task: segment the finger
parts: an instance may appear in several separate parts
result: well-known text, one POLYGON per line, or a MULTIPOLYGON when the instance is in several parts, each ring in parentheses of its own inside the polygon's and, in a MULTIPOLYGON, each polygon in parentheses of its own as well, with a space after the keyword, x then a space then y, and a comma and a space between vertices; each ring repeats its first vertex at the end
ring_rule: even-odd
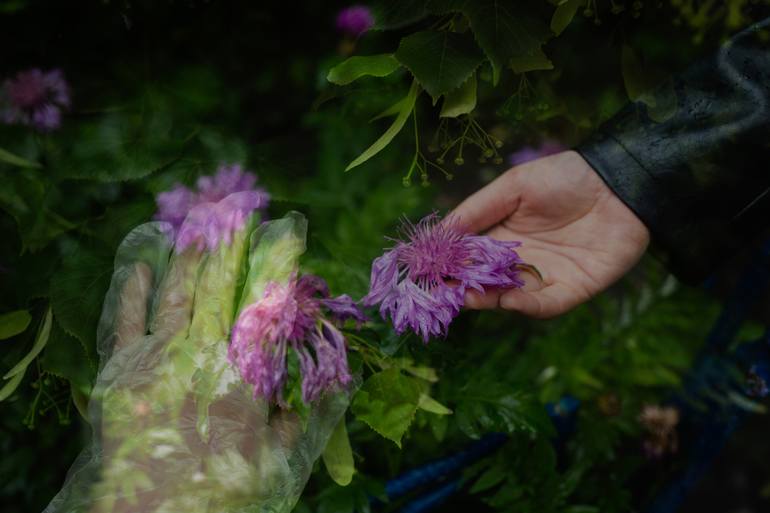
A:
POLYGON ((166 274, 160 288, 158 302, 155 314, 150 326, 150 331, 161 339, 166 340, 180 332, 188 326, 190 321, 197 278, 202 259, 202 253, 191 249, 173 255, 166 274))
MULTIPOLYGON (((466 291, 464 299, 464 307, 470 309, 476 310, 495 309, 500 307, 500 298, 511 289, 489 288, 483 293, 473 289, 466 291)), ((541 277, 537 275, 535 271, 525 269, 518 275, 524 284, 517 290, 528 291, 536 291, 541 289, 545 286, 541 277)))
POLYGON ((512 168, 484 187, 467 198, 451 212, 450 216, 457 219, 461 225, 467 230, 474 233, 486 230, 514 212, 518 207, 520 200, 520 196, 516 189, 516 183, 517 177, 520 172, 520 168, 512 168))
POLYGON ((502 294, 500 298, 500 307, 506 310, 519 312, 527 316, 539 319, 547 319, 563 314, 588 299, 587 294, 580 294, 560 283, 555 283, 538 290, 530 291, 519 289, 512 289, 502 294))
POLYGON ((120 293, 117 318, 115 350, 119 350, 144 336, 146 332, 147 309, 152 287, 152 270, 145 262, 137 262, 134 266, 120 293))

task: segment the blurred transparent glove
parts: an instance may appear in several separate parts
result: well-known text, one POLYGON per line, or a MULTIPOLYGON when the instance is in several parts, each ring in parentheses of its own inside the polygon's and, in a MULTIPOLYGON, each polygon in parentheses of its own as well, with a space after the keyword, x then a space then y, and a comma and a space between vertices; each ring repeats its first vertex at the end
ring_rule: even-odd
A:
MULTIPOLYGON (((296 503, 315 463, 349 404, 349 387, 338 386, 316 395, 301 416, 257 394, 253 382, 246 383, 228 350, 232 327, 242 311, 265 296, 267 289, 296 280, 299 257, 305 250, 306 220, 297 213, 259 225, 244 193, 235 193, 220 201, 193 208, 178 231, 163 223, 142 224, 128 235, 118 250, 111 286, 106 296, 98 331, 100 367, 88 410, 95 436, 92 446, 85 450, 72 467, 63 488, 46 509, 45 513, 96 512, 289 512, 296 503)), ((317 320, 319 334, 330 323, 317 320)))

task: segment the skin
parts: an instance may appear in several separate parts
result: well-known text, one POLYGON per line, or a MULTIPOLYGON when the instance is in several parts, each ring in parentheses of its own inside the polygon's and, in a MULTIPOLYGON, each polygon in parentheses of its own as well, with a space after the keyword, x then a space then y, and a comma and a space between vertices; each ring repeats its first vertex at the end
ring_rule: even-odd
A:
POLYGON ((468 231, 486 234, 496 239, 522 241, 522 247, 518 251, 524 261, 536 267, 543 279, 536 278, 536 273, 524 272, 525 286, 515 290, 489 290, 483 295, 474 291, 466 293, 465 306, 472 309, 491 309, 500 308, 536 318, 550 318, 563 314, 604 290, 630 270, 640 259, 649 245, 650 232, 630 209, 614 194, 584 159, 575 151, 566 151, 514 167, 461 203, 453 212, 468 231))

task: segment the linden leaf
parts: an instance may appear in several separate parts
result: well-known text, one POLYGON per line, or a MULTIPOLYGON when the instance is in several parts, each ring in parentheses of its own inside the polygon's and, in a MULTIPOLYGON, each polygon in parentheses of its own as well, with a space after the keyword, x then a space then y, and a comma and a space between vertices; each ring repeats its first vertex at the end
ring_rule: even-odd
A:
POLYGON ((346 85, 364 76, 386 77, 401 67, 401 65, 392 54, 379 54, 381 55, 363 56, 354 56, 349 58, 331 69, 327 75, 327 80, 338 85, 346 85))
POLYGON ((522 0, 511 1, 495 0, 450 0, 440 7, 433 7, 436 12, 460 12, 467 17, 476 40, 493 66, 493 84, 498 83, 502 69, 509 65, 512 59, 534 55, 551 36, 551 32, 546 24, 536 16, 537 6, 530 1, 522 0))
POLYGON ((444 100, 440 114, 440 117, 457 117, 461 115, 470 113, 476 106, 476 96, 477 84, 475 72, 464 84, 444 96, 444 100))
POLYGON ((550 26, 552 31, 555 35, 560 35, 572 21, 579 7, 585 3, 585 0, 568 0, 558 6, 555 11, 551 20, 550 26))
POLYGON ((457 88, 463 84, 483 61, 484 56, 470 35, 444 31, 425 31, 412 34, 402 39, 394 57, 409 69, 420 84, 434 99, 457 88))
POLYGON ((18 310, 0 315, 0 340, 7 339, 25 331, 31 320, 31 316, 27 310, 18 310))
POLYGON ((393 367, 377 373, 367 379, 354 397, 351 409, 358 419, 365 423, 382 436, 392 441, 400 448, 402 439, 413 419, 419 404, 421 392, 421 387, 415 379, 404 375, 397 368, 393 367))

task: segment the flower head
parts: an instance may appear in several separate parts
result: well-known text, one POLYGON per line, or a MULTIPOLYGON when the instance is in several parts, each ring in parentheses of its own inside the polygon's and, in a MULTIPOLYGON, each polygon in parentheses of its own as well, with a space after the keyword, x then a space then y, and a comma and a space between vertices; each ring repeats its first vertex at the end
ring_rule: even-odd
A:
POLYGON ((515 249, 521 243, 510 241, 500 241, 484 236, 466 234, 459 227, 456 220, 441 220, 433 213, 414 225, 406 221, 403 230, 405 241, 397 241, 395 247, 373 261, 369 294, 362 300, 368 306, 379 304, 382 317, 390 316, 396 331, 401 333, 408 328, 422 336, 426 343, 431 335, 446 334, 449 325, 463 305, 465 291, 472 289, 482 292, 489 287, 520 287, 523 283, 519 277, 518 264, 523 263, 515 249))
POLYGON ((245 224, 250 214, 255 210, 263 210, 268 207, 270 196, 263 188, 255 187, 256 177, 253 173, 243 171, 240 165, 222 165, 214 176, 206 176, 199 178, 195 191, 177 183, 172 190, 159 193, 156 198, 158 209, 154 219, 170 223, 172 230, 171 236, 175 237, 178 252, 193 245, 200 250, 206 249, 213 250, 222 242, 229 244, 235 231, 240 230, 245 224))
POLYGON ((299 359, 302 378, 302 397, 305 402, 313 402, 325 391, 337 385, 347 385, 351 379, 348 368, 344 335, 324 317, 324 300, 328 299, 328 287, 323 279, 312 275, 304 275, 298 278, 293 276, 286 284, 271 283, 267 285, 262 298, 242 311, 233 329, 229 351, 229 358, 239 369, 244 380, 254 386, 254 395, 281 403, 283 389, 288 375, 286 365, 287 349, 293 350, 299 359))
POLYGON ((638 418, 639 422, 646 431, 647 435, 643 443, 643 449, 648 458, 653 459, 658 459, 668 453, 675 453, 678 448, 678 438, 676 429, 680 419, 679 410, 669 406, 649 405, 644 406, 638 418))
POLYGON ((45 72, 37 68, 20 72, 12 79, 6 80, 3 85, 0 101, 0 119, 7 124, 20 124, 32 126, 43 133, 57 129, 60 125, 62 111, 70 107, 70 96, 69 87, 61 70, 57 69, 45 72))
POLYGON ((370 29, 374 24, 374 18, 369 7, 362 5, 354 5, 341 10, 337 15, 336 22, 337 29, 346 34, 352 37, 359 37, 370 29))
POLYGON ((567 148, 559 142, 551 140, 545 140, 538 147, 528 146, 523 148, 509 155, 508 162, 511 166, 515 166, 550 155, 566 150, 567 148))

